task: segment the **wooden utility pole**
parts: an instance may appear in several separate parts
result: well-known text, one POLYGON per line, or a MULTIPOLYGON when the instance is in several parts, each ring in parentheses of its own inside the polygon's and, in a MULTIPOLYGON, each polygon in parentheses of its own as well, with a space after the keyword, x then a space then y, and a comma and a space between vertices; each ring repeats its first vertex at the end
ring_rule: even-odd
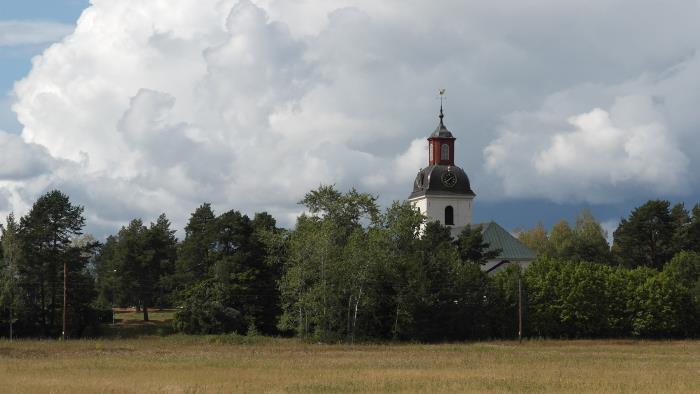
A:
MULTIPOLYGON (((14 269, 10 269, 10 277, 9 279, 11 283, 10 286, 10 294, 11 296, 9 310, 10 314, 9 329, 9 339, 11 343, 13 340, 13 332, 14 310, 15 297, 14 286, 14 279, 15 281, 14 269)), ((12 265, 12 259, 10 263, 12 265)))
POLYGON ((521 267, 518 267, 518 336, 519 342, 522 342, 522 296, 521 273, 521 267))
POLYGON ((68 261, 64 260, 63 285, 63 305, 62 328, 62 340, 65 340, 67 335, 66 329, 67 315, 67 262, 68 261))
POLYGON ((14 294, 13 289, 11 289, 12 293, 11 294, 11 299, 9 313, 10 311, 10 317, 9 328, 10 328, 9 335, 9 339, 11 343, 13 340, 13 325, 14 313, 13 309, 14 303, 14 294))

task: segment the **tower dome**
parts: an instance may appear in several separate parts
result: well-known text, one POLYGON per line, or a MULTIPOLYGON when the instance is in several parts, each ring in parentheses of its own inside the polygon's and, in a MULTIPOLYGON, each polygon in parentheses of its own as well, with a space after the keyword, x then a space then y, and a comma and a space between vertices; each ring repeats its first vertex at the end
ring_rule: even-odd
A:
POLYGON ((463 195, 476 196, 470 186, 470 181, 467 175, 463 169, 457 166, 437 165, 431 165, 420 170, 415 179, 412 192, 409 198, 430 194, 453 195, 463 195))
POLYGON ((429 151, 429 155, 428 166, 420 170, 415 179, 412 192, 409 199, 428 194, 459 195, 476 196, 472 190, 469 179, 464 170, 454 164, 454 145, 456 139, 444 124, 444 115, 442 106, 441 104, 439 116, 439 124, 433 133, 428 137, 429 151))

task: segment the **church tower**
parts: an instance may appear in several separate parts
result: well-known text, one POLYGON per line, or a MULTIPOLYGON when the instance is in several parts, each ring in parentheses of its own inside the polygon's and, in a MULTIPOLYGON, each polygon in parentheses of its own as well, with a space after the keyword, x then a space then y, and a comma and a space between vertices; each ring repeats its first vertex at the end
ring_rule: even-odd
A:
POLYGON ((439 118, 439 124, 435 130, 428 138, 428 166, 419 171, 414 181, 413 190, 408 200, 424 214, 431 221, 437 220, 451 228, 453 236, 459 233, 464 226, 471 225, 472 219, 472 204, 475 194, 471 189, 469 179, 464 170, 455 165, 455 151, 454 147, 456 139, 444 124, 443 108, 441 103, 439 118))

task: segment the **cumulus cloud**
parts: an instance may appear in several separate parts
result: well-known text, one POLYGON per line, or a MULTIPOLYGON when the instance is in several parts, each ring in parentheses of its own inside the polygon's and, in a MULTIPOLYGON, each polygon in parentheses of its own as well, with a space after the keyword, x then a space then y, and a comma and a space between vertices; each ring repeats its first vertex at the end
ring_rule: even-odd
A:
POLYGON ((617 202, 640 193, 655 196, 686 196, 698 186, 692 174, 698 170, 700 150, 696 142, 698 126, 696 114, 688 106, 691 101, 700 99, 697 89, 700 85, 700 57, 694 55, 662 71, 608 86, 589 84, 583 84, 551 94, 538 110, 513 112, 505 117, 499 128, 499 136, 484 148, 485 170, 500 180, 505 195, 513 197, 534 197, 547 198, 560 202, 573 201, 599 203, 617 202))
POLYGON ((57 41, 71 33, 73 30, 74 26, 55 22, 45 21, 20 21, 6 20, 0 22, 0 47, 7 46, 32 45, 50 43, 57 41))
MULTIPOLYGON (((294 205, 306 192, 322 183, 337 183, 341 188, 368 185, 379 191, 385 184, 401 183, 401 177, 369 174, 391 172, 395 167, 392 155, 384 158, 350 145, 355 141, 367 142, 385 120, 367 121, 345 114, 343 109, 330 109, 325 101, 330 95, 321 72, 320 60, 309 59, 308 42, 296 39, 284 23, 270 20, 266 11, 249 1, 227 2, 213 1, 181 3, 182 14, 172 15, 169 2, 97 2, 81 16, 74 34, 36 59, 31 74, 16 85, 17 102, 14 107, 24 128, 21 136, 29 143, 44 147, 56 158, 68 162, 80 175, 68 172, 64 178, 57 169, 45 187, 61 187, 87 206, 92 221, 109 227, 131 216, 152 216, 161 209, 176 217, 177 226, 201 201, 210 201, 219 209, 267 210, 286 219, 300 209, 294 205), (133 9, 144 11, 135 16, 133 9)), ((404 150, 408 144, 402 144, 393 149, 404 150)))
POLYGON ((574 132, 557 134, 551 137, 549 146, 535 157, 534 166, 538 174, 547 177, 557 176, 574 178, 582 187, 578 194, 591 188, 585 186, 599 179, 603 182, 615 185, 631 181, 649 185, 661 192, 682 188, 687 177, 688 159, 673 141, 669 141, 667 128, 662 124, 654 122, 650 123, 636 122, 625 128, 621 127, 611 118, 611 114, 601 109, 595 109, 590 112, 569 118, 569 123, 576 128, 574 132))
POLYGON ((617 97, 609 112, 599 108, 567 118, 568 130, 562 130, 551 124, 547 124, 547 120, 557 121, 561 118, 548 113, 541 113, 534 115, 520 115, 514 117, 499 138, 485 148, 486 169, 502 177, 506 194, 517 196, 546 197, 561 202, 573 200, 597 203, 610 202, 625 196, 624 190, 637 187, 645 188, 659 194, 675 194, 688 192, 689 160, 657 110, 650 97, 640 96, 617 97))
POLYGON ((10 170, 0 185, 12 209, 22 212, 41 192, 58 187, 84 206, 93 231, 103 235, 135 216, 149 220, 165 210, 179 228, 199 203, 210 200, 218 210, 269 211, 289 226, 300 208, 295 204, 306 192, 324 182, 380 194, 383 202, 407 197, 415 174, 426 161, 426 136, 435 128, 438 103, 434 92, 440 87, 448 87, 447 125, 457 137, 457 160, 467 171, 480 198, 541 197, 552 199, 616 200, 639 190, 684 190, 684 177, 693 172, 700 149, 690 144, 698 125, 694 107, 700 99, 696 50, 700 34, 691 2, 641 5, 631 0, 563 3, 551 0, 494 4, 446 0, 439 3, 356 0, 303 1, 269 0, 179 0, 176 5, 166 0, 93 0, 69 35, 34 59, 31 72, 14 86, 14 110, 23 129, 16 141, 33 159, 10 170), (632 6, 637 18, 623 27, 619 15, 632 6), (675 22, 662 29, 649 29, 661 17, 675 22))

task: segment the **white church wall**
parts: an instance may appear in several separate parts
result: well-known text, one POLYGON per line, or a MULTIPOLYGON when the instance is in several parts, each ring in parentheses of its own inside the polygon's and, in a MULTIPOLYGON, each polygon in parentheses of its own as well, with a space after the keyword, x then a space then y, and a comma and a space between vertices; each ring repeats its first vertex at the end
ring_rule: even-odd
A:
POLYGON ((454 223, 451 227, 454 229, 463 227, 472 223, 472 207, 473 197, 461 197, 449 196, 429 195, 431 196, 410 200, 413 205, 419 209, 423 214, 427 216, 429 221, 437 220, 444 224, 445 210, 446 206, 452 206, 454 223))

